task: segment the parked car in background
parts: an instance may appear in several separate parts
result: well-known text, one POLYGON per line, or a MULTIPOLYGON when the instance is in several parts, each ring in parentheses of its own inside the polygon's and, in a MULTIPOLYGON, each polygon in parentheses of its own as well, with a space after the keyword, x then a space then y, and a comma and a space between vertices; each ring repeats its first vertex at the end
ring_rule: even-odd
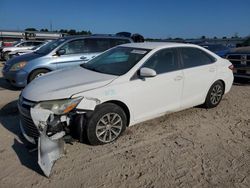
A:
POLYGON ((21 41, 19 42, 18 42, 14 44, 12 45, 14 46, 9 47, 5 47, 0 50, 1 59, 5 60, 5 61, 9 60, 9 52, 11 52, 17 50, 32 49, 34 47, 43 43, 43 41, 21 41))
POLYGON ((21 56, 15 57, 6 62, 4 67, 2 71, 4 78, 9 81, 13 85, 17 87, 23 87, 25 86, 34 79, 47 73, 54 70, 61 69, 66 67, 73 66, 86 62, 92 59, 104 51, 115 46, 121 44, 134 42, 131 38, 115 36, 105 35, 96 35, 94 36, 69 36, 61 38, 49 43, 37 50, 32 53, 23 55, 21 56))
POLYGON ((18 104, 21 120, 21 130, 26 139, 34 143, 38 142, 39 164, 44 172, 48 176, 55 160, 63 154, 63 136, 74 131, 79 137, 81 141, 87 139, 89 143, 93 145, 110 143, 118 138, 127 127, 168 113, 177 111, 203 104, 207 108, 217 107, 225 93, 229 92, 233 81, 232 66, 230 62, 203 48, 195 45, 175 43, 146 43, 133 43, 121 45, 105 52, 99 56, 79 66, 53 72, 32 81, 21 93, 18 104), (54 156, 53 160, 47 156, 54 156))
POLYGON ((231 49, 227 46, 220 44, 201 44, 199 45, 213 52, 219 56, 221 57, 225 57, 225 56, 230 50, 231 49))
POLYGON ((42 43, 41 44, 34 47, 30 49, 21 49, 10 52, 9 52, 8 56, 9 54, 9 59, 10 59, 17 56, 23 55, 29 53, 31 53, 39 49, 43 46, 50 42, 51 42, 51 40, 47 40, 49 41, 46 41, 42 43))
POLYGON ((239 78, 250 81, 250 46, 247 47, 242 47, 236 48, 230 51, 230 52, 226 54, 226 59, 228 59, 234 66, 234 72, 233 70, 234 76, 235 78, 239 78))

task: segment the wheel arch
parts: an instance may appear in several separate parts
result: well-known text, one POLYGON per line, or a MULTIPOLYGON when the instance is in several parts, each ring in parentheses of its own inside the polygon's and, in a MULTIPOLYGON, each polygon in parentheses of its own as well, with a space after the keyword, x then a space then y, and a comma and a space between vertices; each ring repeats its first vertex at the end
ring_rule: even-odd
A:
POLYGON ((40 70, 46 70, 50 72, 51 70, 52 72, 52 70, 46 67, 40 67, 36 68, 29 73, 27 78, 27 82, 29 82, 30 78, 30 77, 35 71, 40 70))
POLYGON ((212 85, 217 82, 221 82, 223 85, 223 90, 224 88, 223 93, 224 94, 225 93, 226 85, 224 80, 220 79, 219 79, 215 81, 212 85))
POLYGON ((115 104, 121 108, 122 108, 126 115, 127 119, 127 125, 126 126, 128 127, 130 123, 130 119, 131 117, 129 109, 127 105, 121 101, 117 100, 109 100, 111 101, 106 101, 103 103, 102 104, 108 103, 112 103, 115 104))

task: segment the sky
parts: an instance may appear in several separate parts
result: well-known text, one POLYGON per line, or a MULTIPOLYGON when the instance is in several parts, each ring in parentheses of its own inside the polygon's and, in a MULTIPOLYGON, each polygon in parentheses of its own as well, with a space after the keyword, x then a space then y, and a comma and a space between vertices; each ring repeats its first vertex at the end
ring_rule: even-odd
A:
POLYGON ((174 38, 178 37, 185 38, 198 38, 202 36, 211 37, 221 37, 225 36, 230 37, 236 34, 243 37, 250 35, 250 0, 77 0, 0 0, 0 29, 11 30, 24 30, 25 28, 32 27, 39 29, 44 28, 50 28, 51 22, 53 30, 68 29, 85 30, 89 30, 93 33, 113 34, 122 31, 127 31, 133 33, 139 33, 148 38, 174 38))

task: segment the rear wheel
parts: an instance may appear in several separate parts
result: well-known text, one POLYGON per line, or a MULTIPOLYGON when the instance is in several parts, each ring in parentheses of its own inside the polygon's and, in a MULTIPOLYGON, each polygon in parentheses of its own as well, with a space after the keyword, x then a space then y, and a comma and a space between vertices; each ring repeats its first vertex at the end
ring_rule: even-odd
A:
POLYGON ((45 74, 49 72, 49 70, 45 69, 38 69, 34 71, 33 71, 29 77, 28 82, 29 83, 34 79, 44 75, 45 74))
POLYGON ((204 107, 207 108, 213 108, 217 106, 220 102, 223 96, 224 92, 224 86, 222 82, 220 81, 216 81, 211 87, 208 92, 207 97, 206 95, 206 100, 204 104, 204 107))
POLYGON ((85 127, 86 135, 88 140, 91 145, 95 145, 104 144, 112 142, 118 138, 124 131, 126 129, 127 121, 126 115, 124 111, 118 106, 114 104, 110 103, 106 103, 99 106, 92 114, 88 119, 85 127))

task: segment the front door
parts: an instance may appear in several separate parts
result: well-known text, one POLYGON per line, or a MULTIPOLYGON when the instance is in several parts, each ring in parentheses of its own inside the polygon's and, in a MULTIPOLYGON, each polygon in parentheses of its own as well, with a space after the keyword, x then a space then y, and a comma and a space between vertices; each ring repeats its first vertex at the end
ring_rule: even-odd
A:
POLYGON ((131 85, 130 90, 130 94, 133 99, 133 114, 135 121, 141 121, 152 118, 167 112, 174 111, 180 108, 180 102, 182 93, 183 81, 183 72, 179 68, 177 52, 175 49, 164 49, 157 52, 149 58, 149 60, 142 66, 155 70, 157 74, 155 77, 147 78, 137 78, 130 81, 131 85))

